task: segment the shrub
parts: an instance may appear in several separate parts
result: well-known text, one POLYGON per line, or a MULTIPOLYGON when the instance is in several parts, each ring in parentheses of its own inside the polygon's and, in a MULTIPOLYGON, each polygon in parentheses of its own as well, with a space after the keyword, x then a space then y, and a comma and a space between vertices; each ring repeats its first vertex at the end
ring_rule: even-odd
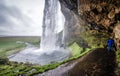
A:
POLYGON ((10 60, 7 58, 0 58, 0 66, 1 64, 5 64, 10 60))

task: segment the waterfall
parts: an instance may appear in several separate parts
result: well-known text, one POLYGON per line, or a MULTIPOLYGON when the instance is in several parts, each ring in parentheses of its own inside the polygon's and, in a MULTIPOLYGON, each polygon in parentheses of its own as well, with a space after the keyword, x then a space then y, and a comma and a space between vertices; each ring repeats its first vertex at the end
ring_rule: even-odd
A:
MULTIPOLYGON (((59 35, 59 33, 63 30, 64 26, 65 19, 61 11, 61 7, 59 1, 60 0, 45 0, 44 16, 43 20, 42 33, 41 42, 40 46, 42 51, 47 52, 51 52, 55 51, 59 49, 61 44, 58 44, 59 40, 57 39, 60 39, 58 35, 59 35)), ((63 40, 60 40, 63 45, 64 38, 60 38, 63 40)))
POLYGON ((34 46, 29 43, 26 43, 27 47, 22 51, 16 54, 10 56, 9 59, 9 60, 13 61, 22 62, 29 62, 35 64, 45 65, 48 64, 55 62, 55 63, 61 61, 65 60, 65 59, 69 58, 70 55, 68 50, 63 48, 62 45, 63 47, 64 39, 64 25, 65 19, 60 9, 61 9, 61 7, 59 1, 60 0, 45 0, 44 16, 43 21, 42 31, 41 44, 40 43, 41 48, 40 49, 34 46))

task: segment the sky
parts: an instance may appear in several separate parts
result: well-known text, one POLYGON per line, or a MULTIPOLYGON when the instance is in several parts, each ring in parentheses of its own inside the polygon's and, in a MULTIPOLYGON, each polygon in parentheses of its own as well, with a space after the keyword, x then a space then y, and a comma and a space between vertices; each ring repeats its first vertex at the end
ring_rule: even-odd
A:
POLYGON ((41 30, 43 16, 44 2, 46 0, 0 0, 0 36, 17 36, 15 35, 20 36, 40 36, 41 34, 41 32, 42 28, 41 30))

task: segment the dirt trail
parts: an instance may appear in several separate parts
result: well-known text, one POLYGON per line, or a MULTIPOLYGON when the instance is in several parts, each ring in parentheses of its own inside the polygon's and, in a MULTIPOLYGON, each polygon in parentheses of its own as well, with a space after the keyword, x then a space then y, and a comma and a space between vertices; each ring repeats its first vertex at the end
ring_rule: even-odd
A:
POLYGON ((115 76, 114 70, 115 72, 116 62, 115 53, 116 52, 112 51, 108 54, 107 49, 99 48, 97 48, 81 58, 78 59, 67 63, 62 65, 55 69, 45 72, 41 74, 35 75, 36 76, 115 76))

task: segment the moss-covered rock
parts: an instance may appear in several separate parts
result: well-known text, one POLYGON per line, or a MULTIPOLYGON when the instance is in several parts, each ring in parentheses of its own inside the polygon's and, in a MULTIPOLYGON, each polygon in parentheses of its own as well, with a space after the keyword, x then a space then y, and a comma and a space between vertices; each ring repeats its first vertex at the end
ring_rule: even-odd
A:
POLYGON ((69 49, 72 55, 73 56, 78 55, 82 52, 83 48, 79 46, 75 41, 73 44, 69 46, 69 49))

